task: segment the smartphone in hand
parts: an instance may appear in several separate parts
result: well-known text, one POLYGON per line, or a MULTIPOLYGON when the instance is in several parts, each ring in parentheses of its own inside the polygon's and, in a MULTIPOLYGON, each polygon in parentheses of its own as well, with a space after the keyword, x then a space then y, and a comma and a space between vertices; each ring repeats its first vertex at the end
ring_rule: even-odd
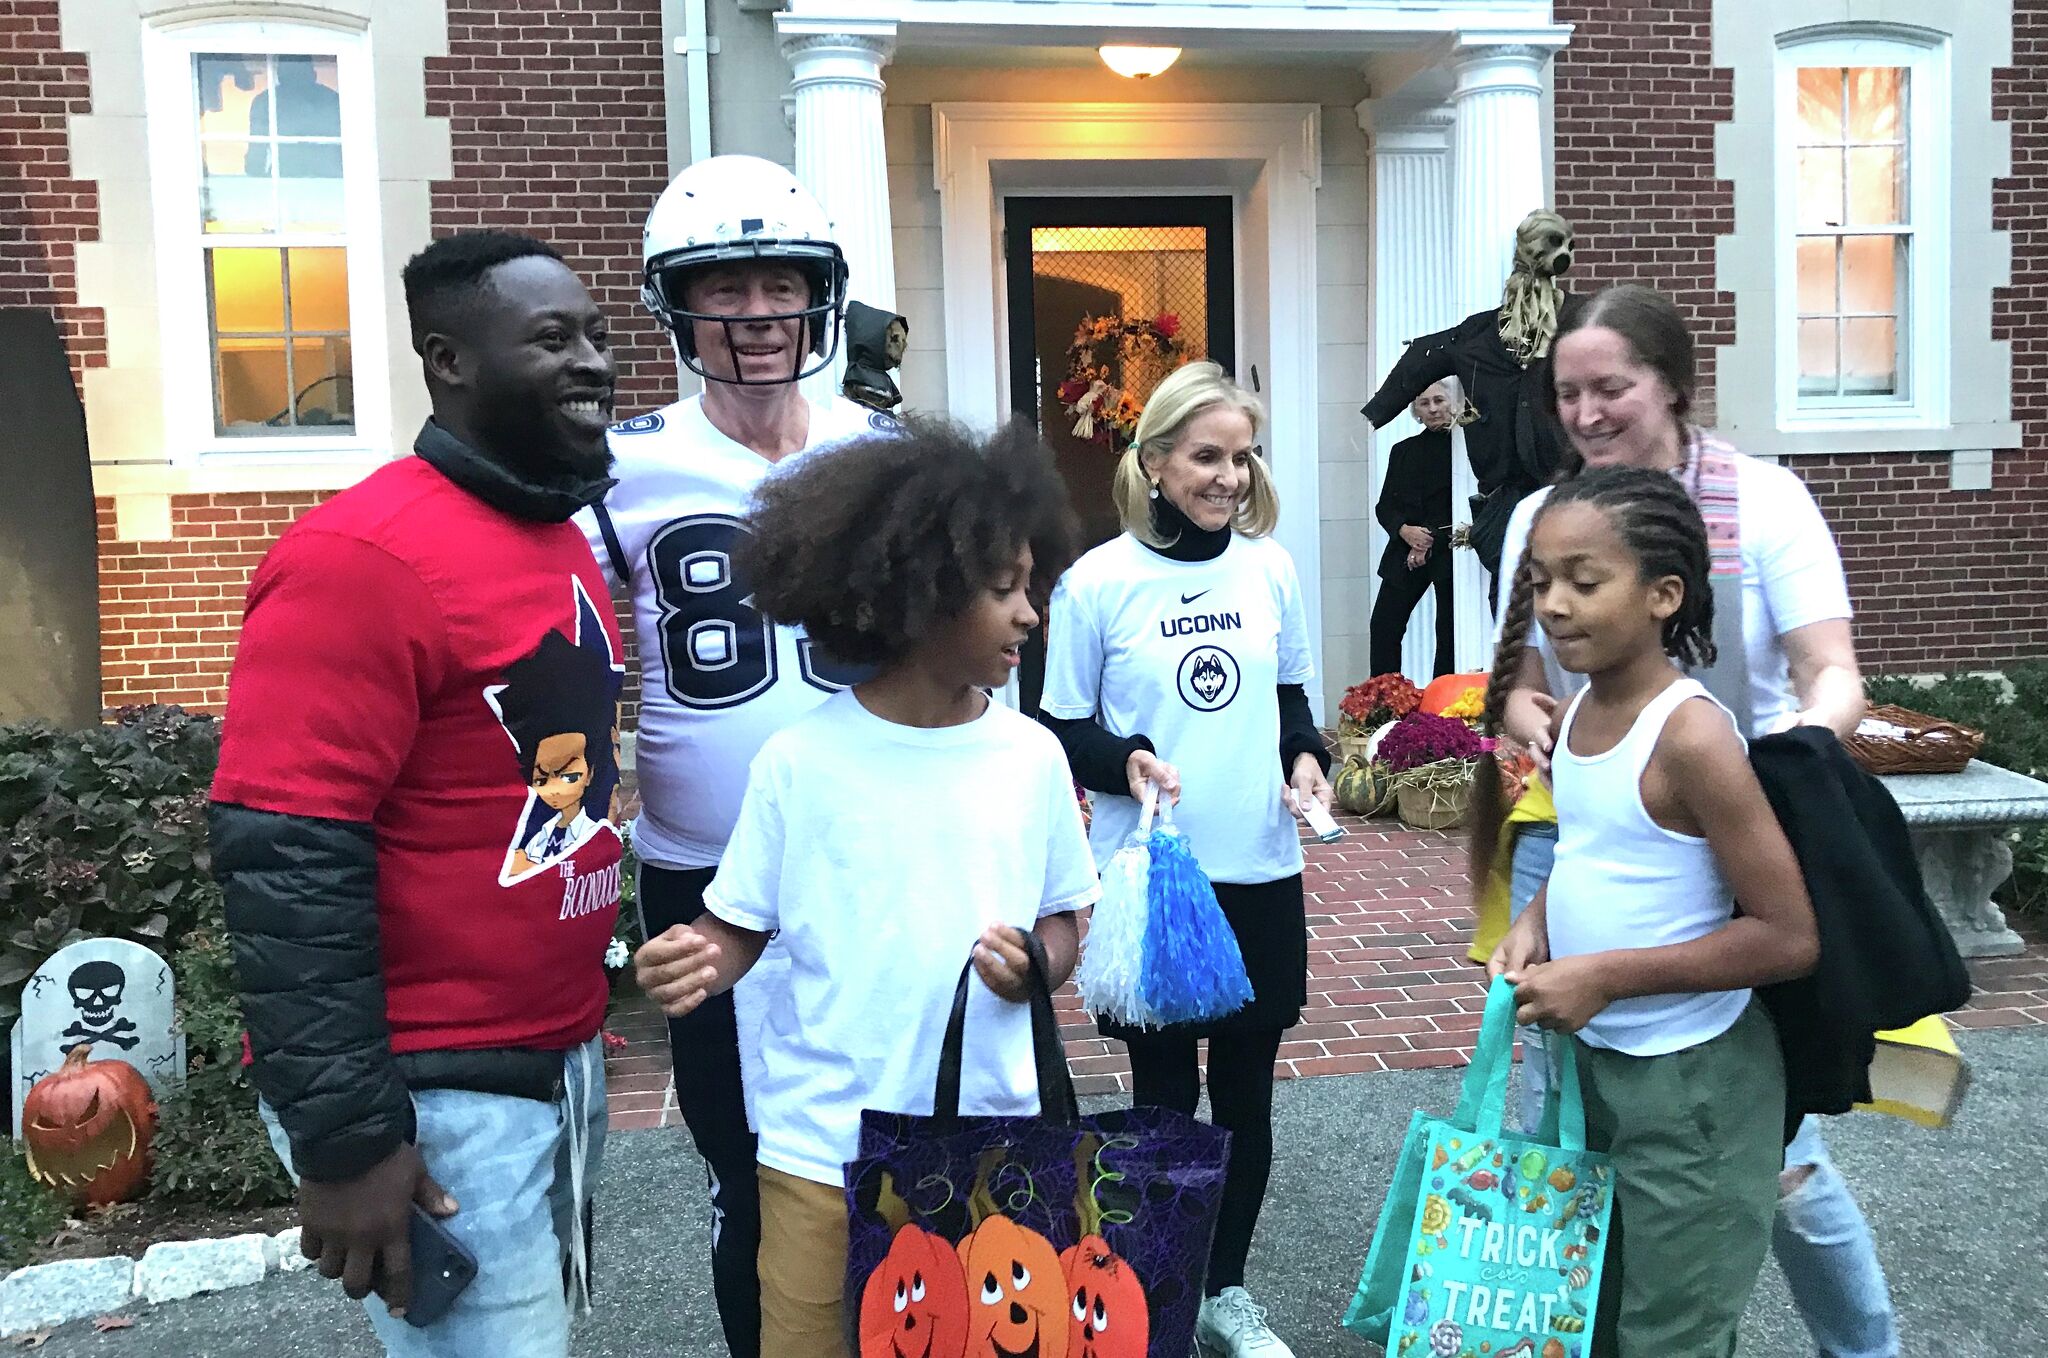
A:
POLYGON ((455 1237, 445 1224, 416 1203, 411 1206, 410 1244, 412 1269, 412 1299, 403 1319, 414 1326, 424 1328, 443 1318, 476 1275, 479 1267, 473 1253, 455 1237))

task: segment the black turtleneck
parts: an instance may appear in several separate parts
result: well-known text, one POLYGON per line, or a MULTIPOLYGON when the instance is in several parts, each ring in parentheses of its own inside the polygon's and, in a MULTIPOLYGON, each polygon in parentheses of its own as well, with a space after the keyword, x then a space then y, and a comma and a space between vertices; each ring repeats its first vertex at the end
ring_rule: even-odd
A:
MULTIPOLYGON (((1130 755, 1139 749, 1156 754, 1156 746, 1143 733, 1120 737, 1104 729, 1095 718, 1062 719, 1040 712, 1039 719, 1059 737, 1076 780, 1090 791, 1129 796, 1129 783, 1126 768, 1130 755)), ((1148 550, 1171 560, 1192 563, 1216 560, 1229 546, 1235 531, 1230 525, 1212 531, 1199 527, 1162 494, 1151 501, 1153 527, 1167 545, 1144 544, 1148 550)), ((1291 777, 1296 758, 1303 753, 1312 754, 1327 775, 1331 761, 1302 684, 1279 684, 1277 690, 1281 732, 1280 751, 1283 778, 1291 777)))
POLYGON ((471 446, 429 417, 416 439, 414 452, 457 485, 494 508, 522 519, 552 523, 566 522, 576 511, 599 501, 617 481, 606 477, 589 478, 565 466, 541 475, 511 466, 471 446))

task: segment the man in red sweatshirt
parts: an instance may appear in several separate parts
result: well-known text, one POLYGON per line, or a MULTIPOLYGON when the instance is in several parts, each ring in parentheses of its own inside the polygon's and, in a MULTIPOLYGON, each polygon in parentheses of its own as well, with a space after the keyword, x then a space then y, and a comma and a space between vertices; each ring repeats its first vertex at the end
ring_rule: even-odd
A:
POLYGON ((580 281, 544 243, 489 231, 439 240, 405 266, 406 301, 433 408, 414 450, 298 520, 256 571, 231 681, 211 822, 214 869, 225 890, 258 1087, 274 1142, 299 1177, 304 1253, 367 1307, 389 1353, 564 1358, 576 1295, 587 1297, 587 1210, 606 1125, 599 1031, 608 994, 602 960, 617 914, 622 843, 611 817, 621 650, 602 575, 571 515, 606 492, 614 370, 603 319, 580 281), (477 1275, 444 1317, 420 1327, 402 1318, 413 1294, 408 1222, 415 1203, 439 1218, 478 1261, 477 1275))

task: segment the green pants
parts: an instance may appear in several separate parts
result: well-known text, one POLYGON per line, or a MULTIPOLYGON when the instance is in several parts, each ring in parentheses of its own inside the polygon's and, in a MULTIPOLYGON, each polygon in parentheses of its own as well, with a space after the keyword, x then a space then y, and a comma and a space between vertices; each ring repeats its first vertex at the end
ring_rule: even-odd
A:
POLYGON ((1699 1046, 1662 1056, 1635 1057, 1574 1041, 1584 1094, 1588 1145, 1611 1155, 1617 1183, 1593 1358, 1728 1358, 1735 1353, 1737 1326, 1770 1245, 1783 1152, 1784 1074, 1774 1027, 1760 1003, 1755 1001, 1726 1033, 1699 1046))

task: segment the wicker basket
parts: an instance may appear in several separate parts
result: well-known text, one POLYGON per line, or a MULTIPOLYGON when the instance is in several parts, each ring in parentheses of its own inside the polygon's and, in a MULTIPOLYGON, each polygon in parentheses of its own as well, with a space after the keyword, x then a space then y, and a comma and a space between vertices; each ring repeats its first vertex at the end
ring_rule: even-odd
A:
POLYGON ((1469 812, 1470 796, 1469 780, 1455 783, 1400 787, 1397 800, 1398 814, 1401 821, 1412 828, 1427 830, 1441 830, 1454 828, 1463 824, 1469 812))
POLYGON ((1962 771, 1984 746, 1985 734, 1971 728, 1894 705, 1883 705, 1871 708, 1865 719, 1880 721, 1905 730, 1906 736, 1852 734, 1841 742, 1858 764, 1873 774, 1952 773, 1962 771))

